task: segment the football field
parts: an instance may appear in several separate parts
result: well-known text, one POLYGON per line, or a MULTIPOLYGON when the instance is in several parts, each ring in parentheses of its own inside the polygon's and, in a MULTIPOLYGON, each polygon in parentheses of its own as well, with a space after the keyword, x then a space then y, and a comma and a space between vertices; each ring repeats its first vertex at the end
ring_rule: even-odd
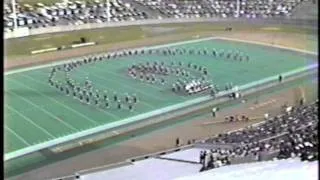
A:
MULTIPOLYGON (((109 109, 100 108, 82 103, 72 97, 60 92, 48 84, 48 77, 52 67, 35 68, 24 71, 9 72, 5 76, 5 90, 4 95, 5 99, 4 110, 5 128, 4 126, 5 150, 6 154, 55 139, 100 126, 120 122, 124 119, 190 100, 203 95, 203 94, 188 96, 171 92, 171 85, 177 78, 167 78, 165 84, 143 82, 128 76, 127 70, 131 65, 148 62, 162 62, 170 64, 177 64, 181 62, 185 65, 190 63, 207 68, 209 79, 223 89, 226 83, 232 83, 239 86, 310 65, 316 63, 316 56, 308 54, 255 44, 217 39, 210 39, 191 42, 182 42, 171 46, 170 48, 201 49, 212 49, 228 51, 239 51, 250 56, 250 61, 239 61, 206 55, 181 55, 169 56, 150 54, 122 57, 106 60, 78 68, 70 74, 72 78, 79 82, 83 82, 88 76, 94 86, 100 90, 106 90, 112 94, 135 94, 139 101, 134 107, 133 111, 129 111, 126 107, 119 109, 112 103, 109 109)), ((167 48, 165 44, 162 48, 167 48)))

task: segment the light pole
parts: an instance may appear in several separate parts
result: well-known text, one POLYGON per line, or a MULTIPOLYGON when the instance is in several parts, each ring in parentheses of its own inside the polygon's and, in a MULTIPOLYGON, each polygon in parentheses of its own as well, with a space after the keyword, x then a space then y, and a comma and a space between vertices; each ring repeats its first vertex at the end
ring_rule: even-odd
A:
POLYGON ((110 22, 110 0, 106 0, 107 4, 107 22, 110 22))
POLYGON ((13 17, 13 21, 14 27, 13 31, 16 31, 17 29, 17 17, 16 8, 16 4, 15 0, 10 1, 12 2, 13 17))
POLYGON ((237 4, 236 2, 237 6, 237 9, 236 10, 238 19, 240 15, 240 0, 237 0, 237 4))

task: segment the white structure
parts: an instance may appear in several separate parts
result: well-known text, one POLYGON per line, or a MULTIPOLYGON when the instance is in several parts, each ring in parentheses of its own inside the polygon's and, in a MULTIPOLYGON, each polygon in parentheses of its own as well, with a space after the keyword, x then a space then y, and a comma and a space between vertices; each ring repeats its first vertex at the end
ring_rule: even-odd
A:
POLYGON ((143 160, 135 162, 131 165, 129 165, 117 168, 104 171, 97 172, 89 174, 83 175, 82 174, 80 178, 83 180, 104 180, 108 179, 117 180, 129 180, 133 179, 140 180, 166 180, 173 179, 178 177, 187 176, 198 173, 201 167, 201 164, 194 164, 182 162, 167 160, 151 158, 149 159, 143 160))
POLYGON ((200 173, 189 177, 176 178, 176 180, 213 180, 246 180, 250 179, 255 180, 281 180, 286 179, 295 180, 299 180, 303 179, 308 180, 318 180, 318 162, 302 162, 298 159, 291 159, 289 160, 283 160, 263 162, 245 164, 226 166, 219 168, 200 173))

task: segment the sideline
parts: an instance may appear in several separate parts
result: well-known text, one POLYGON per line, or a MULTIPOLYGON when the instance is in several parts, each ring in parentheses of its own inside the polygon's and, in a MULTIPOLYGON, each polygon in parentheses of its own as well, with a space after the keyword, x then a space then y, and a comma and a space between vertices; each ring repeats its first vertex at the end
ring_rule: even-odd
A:
POLYGON ((314 52, 301 49, 294 48, 286 46, 279 45, 267 43, 256 41, 245 40, 233 38, 221 37, 217 37, 216 39, 226 40, 240 42, 248 43, 253 44, 261 45, 269 47, 273 47, 276 48, 289 50, 293 51, 300 52, 313 55, 318 55, 318 52, 314 52))
MULTIPOLYGON (((147 50, 152 49, 157 49, 167 47, 182 45, 187 44, 210 40, 218 38, 216 37, 207 37, 209 38, 204 38, 192 40, 184 41, 179 41, 174 43, 170 43, 161 45, 152 46, 136 48, 132 48, 131 50, 139 50, 143 49, 147 50)), ((84 56, 80 56, 80 57, 68 59, 68 60, 51 63, 46 64, 32 67, 25 68, 13 70, 9 70, 9 71, 4 73, 5 77, 7 75, 14 74, 27 71, 49 67, 50 67, 67 63, 71 62, 84 56)), ((107 53, 98 53, 95 55, 104 55, 107 53)), ((116 51, 111 51, 114 52, 118 52, 116 51)), ((111 53, 110 51, 109 53, 111 53)), ((93 54, 95 54, 94 52, 93 54)))

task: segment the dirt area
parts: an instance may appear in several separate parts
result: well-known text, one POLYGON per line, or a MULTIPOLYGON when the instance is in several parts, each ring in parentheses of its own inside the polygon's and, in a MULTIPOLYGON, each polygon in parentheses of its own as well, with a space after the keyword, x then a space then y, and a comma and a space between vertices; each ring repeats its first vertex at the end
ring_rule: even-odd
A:
POLYGON ((272 31, 272 33, 268 31, 255 32, 246 30, 247 31, 231 32, 224 32, 220 31, 216 32, 203 32, 200 34, 189 33, 180 35, 167 35, 127 42, 116 43, 112 44, 99 45, 92 47, 85 47, 81 48, 54 52, 50 52, 43 54, 34 55, 11 58, 12 59, 5 59, 4 68, 6 70, 29 66, 32 66, 40 64, 49 63, 55 61, 64 60, 69 58, 83 56, 95 53, 111 51, 128 48, 141 47, 151 45, 165 44, 166 43, 184 40, 188 40, 195 36, 200 37, 217 36, 235 38, 246 40, 262 42, 292 47, 300 49, 308 49, 310 45, 307 43, 310 41, 306 41, 307 35, 303 34, 293 33, 289 33, 287 34, 282 32, 272 31))

